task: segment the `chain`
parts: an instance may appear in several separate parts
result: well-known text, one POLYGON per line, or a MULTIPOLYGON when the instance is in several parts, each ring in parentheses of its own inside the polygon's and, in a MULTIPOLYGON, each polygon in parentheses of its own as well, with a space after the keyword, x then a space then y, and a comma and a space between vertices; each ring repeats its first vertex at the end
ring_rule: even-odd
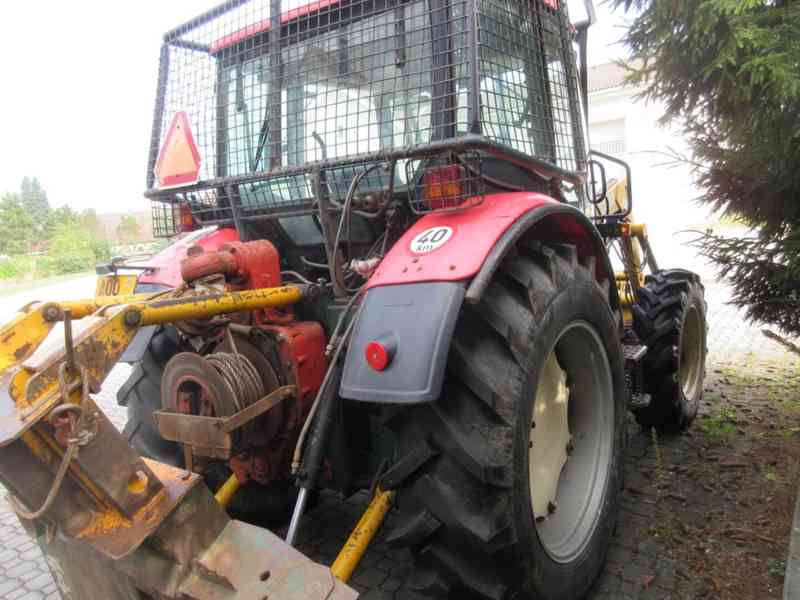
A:
POLYGON ((69 387, 66 380, 67 366, 64 362, 59 369, 59 388, 63 403, 50 412, 49 420, 52 424, 59 417, 66 414, 70 420, 70 435, 67 439, 67 448, 63 455, 51 488, 40 508, 34 511, 29 511, 22 507, 19 500, 9 493, 8 498, 12 507, 19 516, 28 520, 36 520, 48 511, 59 492, 70 464, 77 455, 80 447, 89 444, 96 434, 96 428, 88 429, 89 421, 94 419, 85 409, 90 390, 89 377, 86 369, 82 367, 80 372, 81 384, 81 405, 70 403, 69 392, 69 387))

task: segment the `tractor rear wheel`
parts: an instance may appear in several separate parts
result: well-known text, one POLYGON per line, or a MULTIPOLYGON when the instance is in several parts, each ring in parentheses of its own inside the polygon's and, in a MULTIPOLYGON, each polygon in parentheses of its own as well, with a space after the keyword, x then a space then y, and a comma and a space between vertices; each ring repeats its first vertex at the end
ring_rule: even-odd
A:
POLYGON ((644 359, 644 390, 652 396, 649 405, 634 411, 637 420, 643 427, 674 431, 686 430, 696 416, 703 393, 707 347, 706 305, 703 286, 698 275, 682 269, 660 270, 647 276, 644 287, 640 289, 638 302, 632 308, 634 319, 633 324, 635 332, 648 349, 644 359))
POLYGON ((143 456, 176 466, 181 466, 183 461, 182 455, 179 445, 162 438, 152 416, 154 412, 162 409, 161 392, 161 381, 165 366, 169 359, 180 350, 177 331, 173 326, 163 326, 153 336, 141 361, 135 364, 128 379, 118 390, 117 399, 118 404, 127 407, 128 419, 123 433, 133 448, 143 456))
POLYGON ((404 478, 396 484, 400 521, 388 538, 390 544, 411 548, 419 568, 409 586, 427 595, 471 593, 486 599, 582 599, 602 568, 619 508, 625 439, 625 386, 618 320, 609 303, 609 281, 596 281, 593 259, 579 264, 575 247, 566 245, 544 246, 531 241, 505 260, 479 305, 462 309, 452 342, 443 392, 438 401, 402 412, 388 421, 399 437, 400 456, 393 471, 404 478))

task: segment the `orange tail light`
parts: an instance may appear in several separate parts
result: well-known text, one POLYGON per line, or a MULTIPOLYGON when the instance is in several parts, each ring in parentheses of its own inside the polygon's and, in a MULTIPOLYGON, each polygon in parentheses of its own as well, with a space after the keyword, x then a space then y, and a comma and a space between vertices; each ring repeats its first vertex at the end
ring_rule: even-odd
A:
POLYGON ((423 175, 422 185, 423 201, 433 210, 448 208, 453 208, 461 204, 464 200, 462 192, 462 182, 465 178, 464 168, 459 165, 447 165, 428 168, 423 175))

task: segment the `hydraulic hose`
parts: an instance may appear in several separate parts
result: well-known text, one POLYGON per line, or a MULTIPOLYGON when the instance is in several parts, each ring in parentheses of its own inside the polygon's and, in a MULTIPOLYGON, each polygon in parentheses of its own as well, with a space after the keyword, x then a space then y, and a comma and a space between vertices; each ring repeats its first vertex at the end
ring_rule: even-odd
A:
POLYGON ((305 470, 301 474, 300 489, 285 540, 287 544, 293 545, 305 507, 309 491, 314 488, 328 438, 335 411, 337 394, 343 367, 339 362, 339 358, 355 322, 355 318, 350 321, 334 353, 330 365, 299 437, 293 458, 292 470, 294 474, 299 471, 305 438, 313 421, 314 429, 302 464, 305 470))

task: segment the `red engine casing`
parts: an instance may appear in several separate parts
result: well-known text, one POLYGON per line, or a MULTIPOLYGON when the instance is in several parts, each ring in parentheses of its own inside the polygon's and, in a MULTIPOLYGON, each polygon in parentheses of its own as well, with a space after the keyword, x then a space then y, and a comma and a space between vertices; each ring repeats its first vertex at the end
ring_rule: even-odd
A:
POLYGON ((181 260, 185 258, 190 247, 199 246, 208 251, 216 250, 228 242, 238 241, 239 237, 235 229, 229 228, 221 228, 216 230, 210 230, 206 229, 188 234, 145 261, 141 262, 133 262, 129 265, 148 268, 138 278, 137 282, 141 284, 160 285, 175 288, 183 283, 180 271, 181 260))
POLYGON ((324 352, 326 342, 325 333, 319 323, 306 321, 294 321, 280 325, 262 325, 258 328, 274 335, 277 340, 281 359, 290 372, 298 391, 297 397, 289 410, 284 410, 283 428, 268 445, 232 458, 228 463, 241 482, 251 478, 265 485, 276 478, 290 475, 291 457, 299 431, 307 417, 325 374, 327 364, 324 352))
MULTIPOLYGON (((285 373, 298 390, 296 399, 287 402, 280 416, 282 421, 277 433, 265 446, 251 449, 231 459, 229 465, 241 482, 250 479, 265 484, 289 474, 291 455, 299 430, 307 417, 325 374, 327 365, 325 356, 326 336, 319 322, 297 321, 292 308, 255 311, 232 317, 238 322, 256 327, 275 340, 281 363, 279 371, 285 373)), ((181 273, 186 283, 213 276, 224 275, 227 288, 239 290, 281 286, 280 258, 276 248, 267 239, 249 242, 231 242, 212 252, 206 252, 201 248, 192 248, 181 264, 181 273)))
POLYGON ((280 259, 277 250, 273 244, 267 240, 259 240, 250 242, 230 242, 223 245, 216 251, 208 252, 198 245, 189 249, 187 258, 181 260, 181 276, 186 283, 209 276, 217 274, 225 275, 229 285, 238 289, 252 289, 281 286, 280 259))

